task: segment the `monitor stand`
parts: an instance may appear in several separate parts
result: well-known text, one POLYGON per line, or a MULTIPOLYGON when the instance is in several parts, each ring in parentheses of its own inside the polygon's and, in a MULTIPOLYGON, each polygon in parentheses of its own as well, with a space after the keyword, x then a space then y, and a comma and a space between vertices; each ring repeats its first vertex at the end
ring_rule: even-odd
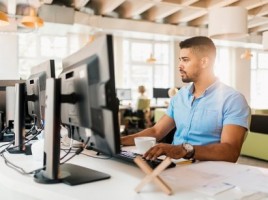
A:
POLYGON ((15 107, 14 126, 14 134, 15 132, 14 141, 14 147, 10 147, 8 150, 9 153, 16 154, 24 153, 27 155, 31 155, 31 150, 30 145, 25 145, 25 98, 26 92, 25 83, 16 83, 15 86, 15 107))
POLYGON ((15 138, 14 133, 9 127, 7 127, 3 129, 0 133, 0 142, 9 142, 14 141, 15 138))
POLYGON ((60 166, 60 115, 61 93, 60 95, 61 87, 61 79, 48 78, 46 84, 46 88, 51 88, 48 90, 46 90, 46 106, 45 110, 46 116, 45 131, 44 138, 45 136, 44 153, 44 159, 43 161, 44 169, 34 175, 34 180, 39 183, 49 184, 62 182, 71 185, 75 185, 97 181, 106 179, 110 178, 110 175, 77 165, 67 163, 60 166))

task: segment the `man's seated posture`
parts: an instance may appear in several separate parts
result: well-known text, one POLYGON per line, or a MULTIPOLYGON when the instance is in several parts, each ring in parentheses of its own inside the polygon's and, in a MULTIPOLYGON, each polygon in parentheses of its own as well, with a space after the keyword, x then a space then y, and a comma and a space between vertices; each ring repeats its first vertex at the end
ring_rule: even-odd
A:
POLYGON ((216 48, 212 40, 207 37, 199 36, 191 38, 185 40, 180 43, 179 68, 182 81, 189 84, 181 88, 177 94, 172 98, 166 113, 154 126, 132 135, 126 136, 121 138, 122 145, 134 145, 134 138, 140 136, 153 136, 159 141, 163 138, 174 128, 176 128, 172 144, 159 143, 147 151, 143 156, 147 159, 155 159, 162 154, 175 159, 183 158, 190 159, 237 162, 246 132, 249 126, 248 121, 250 113, 250 109, 243 95, 237 91, 219 81, 214 74, 213 68, 216 55, 216 48))

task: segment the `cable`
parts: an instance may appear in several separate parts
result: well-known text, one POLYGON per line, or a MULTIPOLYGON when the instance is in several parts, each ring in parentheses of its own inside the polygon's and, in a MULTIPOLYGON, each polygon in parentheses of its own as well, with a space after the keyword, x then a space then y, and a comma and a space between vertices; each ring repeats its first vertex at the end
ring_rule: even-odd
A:
POLYGON ((1 152, 0 156, 4 159, 5 164, 9 167, 10 167, 21 174, 26 175, 34 174, 35 173, 45 168, 46 167, 44 167, 30 171, 31 172, 26 172, 23 168, 13 163, 7 159, 4 155, 5 152, 1 152))
MULTIPOLYGON (((17 148, 27 144, 28 143, 34 139, 41 133, 43 129, 41 129, 36 133, 38 134, 36 134, 31 138, 27 139, 29 138, 25 138, 24 137, 25 141, 22 145, 13 146, 9 148, 5 148, 9 150, 17 148)), ((14 143, 14 141, 11 142, 14 143)))
POLYGON ((102 157, 98 154, 100 153, 96 153, 97 156, 90 155, 83 153, 80 154, 86 156, 93 158, 100 159, 111 159, 113 156, 102 157))
POLYGON ((59 164, 61 165, 72 159, 73 157, 80 154, 84 149, 85 148, 81 147, 80 148, 76 150, 75 154, 74 154, 70 157, 61 163, 59 164))
POLYGON ((64 159, 71 151, 72 150, 73 140, 72 135, 73 137, 73 126, 70 130, 70 128, 68 128, 69 131, 67 132, 70 132, 71 138, 70 137, 70 142, 68 150, 64 156, 60 158, 60 160, 64 159))
POLYGON ((0 148, 5 147, 3 146, 7 146, 7 147, 0 151, 0 157, 2 153, 3 154, 10 146, 10 145, 14 144, 14 141, 12 141, 6 144, 1 145, 0 148))

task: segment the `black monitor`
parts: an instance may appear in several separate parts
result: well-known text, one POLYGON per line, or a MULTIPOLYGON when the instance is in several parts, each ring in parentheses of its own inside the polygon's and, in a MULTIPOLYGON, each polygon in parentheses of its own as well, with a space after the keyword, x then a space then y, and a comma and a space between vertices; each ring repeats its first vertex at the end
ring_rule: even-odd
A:
POLYGON ((33 117, 36 123, 37 127, 41 128, 44 119, 45 101, 46 79, 51 77, 54 78, 55 76, 55 65, 54 60, 48 60, 40 64, 31 68, 31 73, 29 77, 26 82, 27 100, 28 110, 28 114, 33 117))
POLYGON ((73 185, 101 180, 110 178, 109 174, 71 164, 60 164, 59 160, 60 150, 60 123, 65 126, 69 127, 69 130, 77 130, 70 133, 71 137, 82 141, 85 145, 98 152, 108 155, 116 154, 120 152, 120 138, 118 118, 118 104, 116 97, 114 74, 113 45, 112 35, 102 35, 97 37, 94 41, 86 46, 78 52, 63 60, 63 70, 58 79, 51 79, 46 82, 51 90, 47 92, 47 99, 45 133, 44 161, 45 169, 35 175, 36 182, 47 183, 64 182, 68 184, 73 185), (68 174, 65 176, 60 176, 60 174, 68 174))
POLYGON ((131 89, 121 88, 117 88, 116 91, 117 98, 121 101, 124 100, 131 100, 132 98, 131 93, 131 89))
POLYGON ((169 88, 153 88, 153 97, 156 98, 169 98, 168 93, 169 88))

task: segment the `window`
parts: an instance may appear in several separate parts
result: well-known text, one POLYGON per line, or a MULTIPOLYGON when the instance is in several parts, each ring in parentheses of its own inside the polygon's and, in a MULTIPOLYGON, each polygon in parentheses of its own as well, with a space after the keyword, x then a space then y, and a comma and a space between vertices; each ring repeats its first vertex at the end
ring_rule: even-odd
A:
MULTIPOLYGON (((174 64, 171 60, 171 46, 170 42, 160 41, 145 40, 129 39, 123 39, 123 73, 119 73, 124 77, 120 78, 123 79, 123 85, 120 87, 128 88, 132 88, 132 98, 136 99, 138 95, 137 89, 139 85, 143 85, 147 88, 147 96, 152 97, 152 87, 161 87, 165 88, 173 86, 173 71, 171 63, 174 64), (156 62, 151 64, 146 62, 151 54, 156 58, 156 62)), ((118 73, 116 76, 120 76, 118 73)))
POLYGON ((19 37, 19 74, 22 79, 27 79, 30 73, 30 69, 34 66, 39 64, 46 60, 50 59, 54 59, 55 63, 56 75, 60 73, 62 69, 62 59, 73 53, 79 49, 86 44, 87 40, 87 36, 85 35, 74 34, 60 35, 59 36, 55 35, 50 35, 28 34, 19 34, 18 39, 19 37))
POLYGON ((217 53, 215 63, 214 71, 216 76, 224 83, 230 86, 231 86, 232 82, 231 69, 230 49, 229 49, 226 47, 221 47, 217 46, 217 53))
POLYGON ((268 94, 267 90, 268 86, 268 78, 267 80, 268 74, 268 53, 253 51, 252 50, 253 57, 252 55, 251 64, 251 107, 254 108, 260 109, 267 108, 268 106, 268 94))

